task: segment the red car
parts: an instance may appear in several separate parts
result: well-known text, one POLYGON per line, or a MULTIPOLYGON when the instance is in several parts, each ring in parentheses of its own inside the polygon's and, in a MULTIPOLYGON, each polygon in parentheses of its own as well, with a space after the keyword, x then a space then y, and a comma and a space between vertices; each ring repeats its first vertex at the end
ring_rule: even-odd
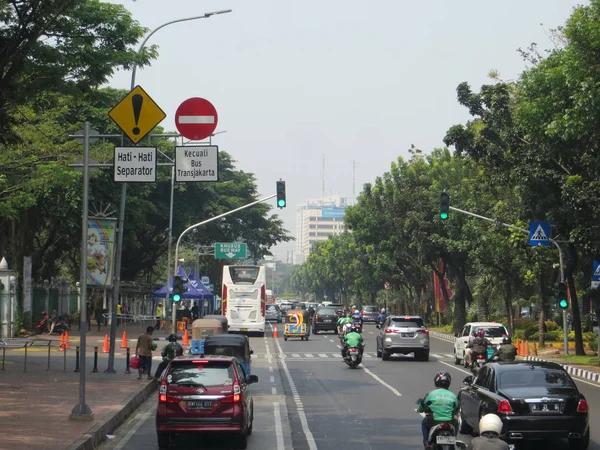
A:
POLYGON ((209 355, 195 358, 186 356, 173 359, 160 378, 159 399, 156 416, 156 428, 159 448, 169 448, 176 435, 221 434, 234 440, 235 448, 247 449, 247 438, 252 433, 253 419, 253 399, 249 384, 258 382, 257 375, 250 375, 247 382, 243 369, 235 357, 209 355))

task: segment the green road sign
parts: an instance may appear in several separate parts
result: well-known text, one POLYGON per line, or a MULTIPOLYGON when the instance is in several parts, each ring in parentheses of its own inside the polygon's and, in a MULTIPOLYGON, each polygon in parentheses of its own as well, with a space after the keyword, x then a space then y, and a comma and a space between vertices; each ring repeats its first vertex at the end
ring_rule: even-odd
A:
POLYGON ((245 259, 247 256, 247 243, 215 243, 215 259, 245 259))

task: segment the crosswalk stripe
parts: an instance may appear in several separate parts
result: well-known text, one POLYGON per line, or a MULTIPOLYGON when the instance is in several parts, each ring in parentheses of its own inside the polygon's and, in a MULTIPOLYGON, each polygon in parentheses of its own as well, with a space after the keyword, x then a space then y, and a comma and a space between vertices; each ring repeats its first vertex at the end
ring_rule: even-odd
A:
POLYGON ((326 358, 329 357, 325 354, 321 353, 317 354, 320 355, 318 356, 322 358, 326 358))
POLYGON ((309 358, 314 358, 314 355, 309 353, 305 354, 305 356, 309 358))
POLYGON ((297 358, 301 357, 300 356, 300 355, 296 353, 292 353, 292 357, 297 358))
MULTIPOLYGON (((277 357, 286 358, 320 358, 341 357, 341 353, 319 353, 315 354, 311 353, 307 353, 301 354, 295 353, 271 354, 271 355, 259 353, 252 354, 252 359, 266 359, 273 356, 277 357)), ((453 359, 455 355, 451 354, 446 354, 430 353, 430 357, 438 359, 453 359)), ((368 353, 366 351, 363 356, 370 358, 377 357, 376 352, 372 352, 368 353)), ((156 361, 161 361, 163 357, 156 356, 152 359, 156 361)))

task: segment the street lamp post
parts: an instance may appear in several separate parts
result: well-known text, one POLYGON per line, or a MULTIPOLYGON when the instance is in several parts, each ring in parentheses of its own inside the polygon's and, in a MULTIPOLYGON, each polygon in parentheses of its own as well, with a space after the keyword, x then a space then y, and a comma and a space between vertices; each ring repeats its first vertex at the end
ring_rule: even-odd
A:
MULTIPOLYGON (((114 275, 115 273, 111 315, 110 346, 109 351, 108 366, 105 373, 116 373, 114 366, 114 356, 116 337, 116 306, 118 302, 120 293, 120 278, 123 242, 126 199, 127 183, 122 183, 122 188, 121 192, 119 218, 118 232, 114 275)), ((150 32, 142 42, 138 48, 137 55, 140 55, 147 42, 152 35, 164 27, 177 23, 207 18, 213 16, 232 12, 232 9, 209 12, 202 15, 179 19, 167 22, 159 26, 150 32)), ((137 65, 134 61, 131 77, 131 90, 135 89, 135 81, 137 69, 137 65)))

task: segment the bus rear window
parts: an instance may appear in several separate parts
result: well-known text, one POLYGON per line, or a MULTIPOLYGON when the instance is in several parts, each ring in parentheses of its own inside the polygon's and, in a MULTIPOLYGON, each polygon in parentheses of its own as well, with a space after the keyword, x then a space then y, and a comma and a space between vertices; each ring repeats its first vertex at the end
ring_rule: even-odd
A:
POLYGON ((260 267, 236 266, 230 266, 229 269, 231 279, 234 284, 245 285, 253 285, 256 281, 258 277, 260 267))

